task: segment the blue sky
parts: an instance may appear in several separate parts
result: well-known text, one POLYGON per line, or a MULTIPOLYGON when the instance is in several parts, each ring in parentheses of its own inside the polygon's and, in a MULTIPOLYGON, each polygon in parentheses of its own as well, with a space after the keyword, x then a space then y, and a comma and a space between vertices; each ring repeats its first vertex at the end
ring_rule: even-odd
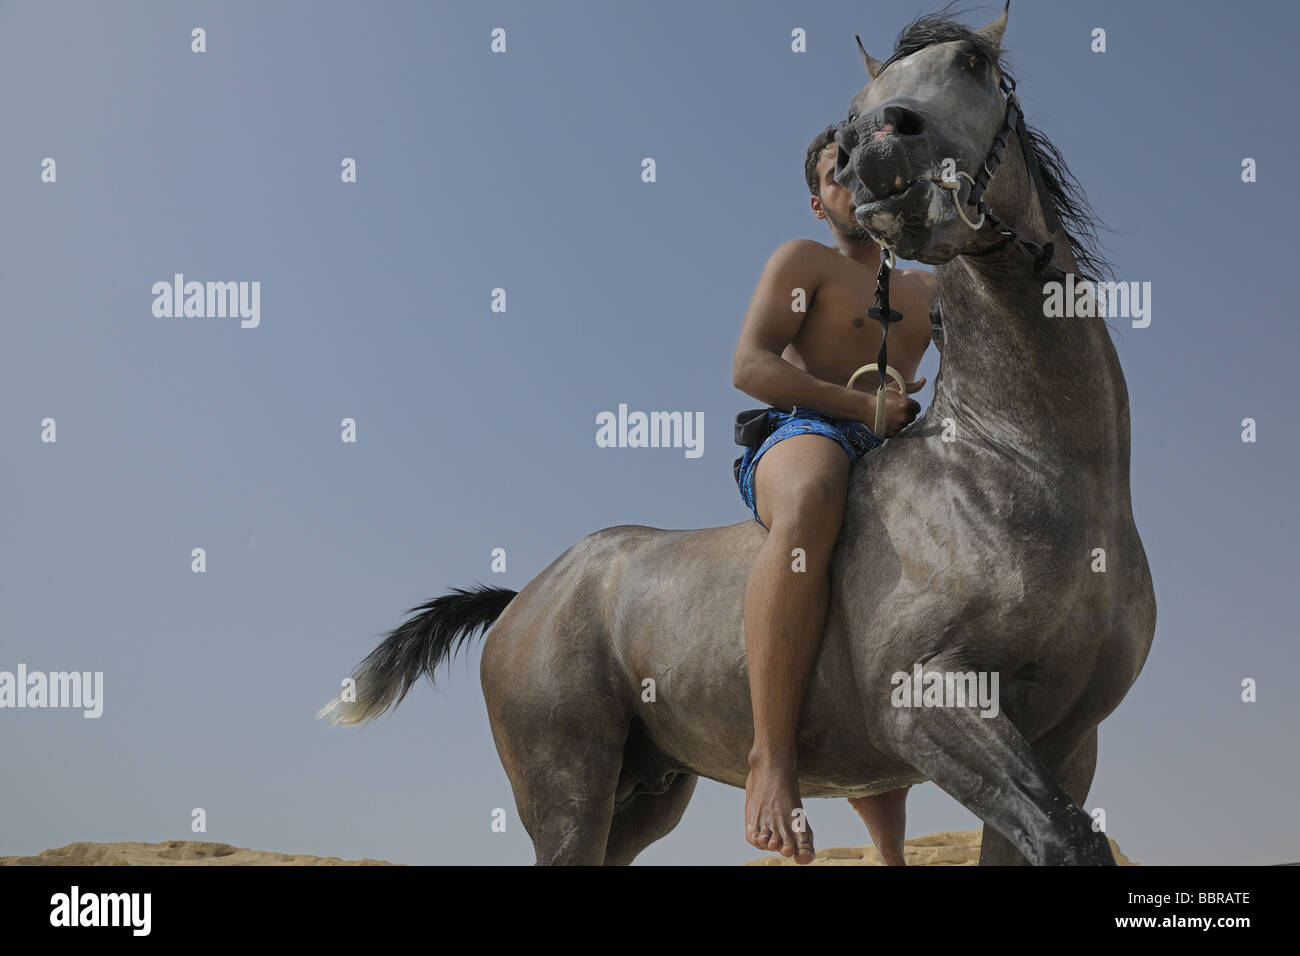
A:
MULTIPOLYGON (((0 276, 7 305, 0 380, 0 669, 104 671, 105 714, 0 710, 0 853, 30 853, 76 840, 189 840, 192 808, 207 811, 207 839, 263 849, 422 863, 530 863, 533 859, 488 729, 474 651, 365 730, 332 727, 311 717, 404 609, 478 580, 518 588, 582 535, 616 523, 702 528, 747 518, 732 479, 731 416, 757 402, 731 388, 731 354, 765 258, 788 238, 830 239, 808 210, 803 151, 866 81, 852 35, 883 59, 902 24, 933 6, 883 2, 755 3, 0 4, 0 88, 6 89, 6 149, 0 152, 0 276), (595 415, 619 407, 703 411, 704 452, 596 447, 595 415), (261 321, 154 318, 151 286, 180 272, 195 280, 261 282, 261 321), (492 28, 507 30, 508 53, 489 53, 492 28), (357 159, 358 182, 340 183, 341 158, 357 159), (357 420, 358 442, 339 441, 342 418, 357 420), (494 807, 508 809, 507 833, 490 832, 494 807), (190 52, 192 28, 207 30, 207 53, 190 52), (807 30, 808 53, 790 52, 793 28, 807 30), (44 418, 57 420, 57 444, 40 442, 44 418), (495 547, 508 553, 506 574, 488 570, 495 547), (507 289, 507 312, 491 311, 491 289, 507 289), (57 160, 57 183, 40 181, 43 158, 57 160), (644 156, 656 159, 657 183, 640 181, 644 156), (206 549, 207 572, 189 570, 194 547, 206 549)), ((1300 859, 1293 813, 1299 721, 1287 674, 1300 672, 1294 618, 1297 434, 1294 393, 1298 135, 1284 104, 1295 86, 1296 7, 1285 3, 1020 3, 1005 36, 1028 117, 1060 147, 1109 229, 1102 237, 1121 278, 1152 282, 1152 325, 1115 335, 1132 400, 1134 510, 1155 577, 1159 619, 1153 652, 1129 697, 1101 727, 1099 768, 1090 798, 1127 854, 1145 863, 1264 863, 1300 859), (1258 160, 1258 183, 1241 182, 1242 157, 1258 160), (1245 677, 1259 680, 1258 703, 1239 701, 1245 677), (1258 442, 1241 442, 1242 418, 1258 420, 1258 442), (1107 53, 1089 51, 1093 28, 1107 30, 1107 53)), ((638 863, 738 863, 757 855, 743 840, 741 791, 703 780, 681 825, 638 863)), ((977 820, 932 784, 913 789, 908 834, 975 827, 977 820)), ((819 847, 870 842, 846 801, 808 802, 819 847)))

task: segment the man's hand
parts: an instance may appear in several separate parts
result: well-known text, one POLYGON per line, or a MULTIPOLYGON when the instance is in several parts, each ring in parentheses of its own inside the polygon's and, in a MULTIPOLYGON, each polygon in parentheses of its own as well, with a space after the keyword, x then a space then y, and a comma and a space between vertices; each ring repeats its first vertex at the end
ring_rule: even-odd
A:
MULTIPOLYGON (((907 396, 924 388, 926 379, 923 377, 914 382, 907 383, 906 393, 899 391, 891 378, 885 390, 886 411, 885 416, 885 434, 876 437, 888 438, 893 436, 916 418, 920 411, 920 404, 907 396)), ((874 430, 876 415, 876 391, 869 392, 852 389, 853 404, 857 412, 849 417, 874 430)))

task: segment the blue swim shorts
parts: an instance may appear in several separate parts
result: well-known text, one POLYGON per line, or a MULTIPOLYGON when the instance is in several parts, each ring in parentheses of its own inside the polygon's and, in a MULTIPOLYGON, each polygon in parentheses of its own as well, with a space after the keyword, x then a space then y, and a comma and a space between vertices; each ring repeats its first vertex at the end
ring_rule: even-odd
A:
POLYGON ((742 456, 734 462, 733 470, 742 498, 761 526, 755 504, 753 485, 755 470, 760 459, 772 446, 785 439, 802 434, 819 434, 838 442, 848 456, 851 463, 884 443, 874 432, 862 423, 834 418, 816 410, 795 406, 791 412, 785 412, 773 407, 745 411, 736 415, 735 442, 747 448, 742 456))

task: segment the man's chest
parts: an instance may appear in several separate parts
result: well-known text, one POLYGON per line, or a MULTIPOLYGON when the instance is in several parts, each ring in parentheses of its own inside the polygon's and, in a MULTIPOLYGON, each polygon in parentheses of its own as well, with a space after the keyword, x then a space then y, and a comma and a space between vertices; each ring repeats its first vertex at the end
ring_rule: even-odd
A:
MULTIPOLYGON (((822 362, 838 357, 844 365, 860 359, 864 362, 874 360, 881 338, 881 324, 866 313, 875 304, 874 280, 867 284, 842 282, 827 285, 817 290, 810 303, 808 313, 794 343, 803 356, 814 352, 822 362)), ((903 313, 904 319, 890 329, 891 353, 901 359, 919 362, 920 355, 911 355, 928 337, 929 317, 929 304, 914 289, 896 289, 890 300, 891 307, 903 313)))

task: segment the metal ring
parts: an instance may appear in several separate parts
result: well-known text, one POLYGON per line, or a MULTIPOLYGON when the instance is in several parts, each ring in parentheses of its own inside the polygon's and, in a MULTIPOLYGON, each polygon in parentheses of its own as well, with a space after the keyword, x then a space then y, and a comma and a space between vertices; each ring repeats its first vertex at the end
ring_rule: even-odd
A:
POLYGON ((896 269, 896 262, 895 255, 892 249, 883 245, 880 246, 882 257, 888 256, 884 263, 890 270, 896 269))
POLYGON ((977 231, 981 229, 984 223, 985 219, 983 211, 981 210, 978 222, 972 223, 966 215, 960 202, 956 202, 956 208, 959 216, 965 224, 973 230, 977 231))
MULTIPOLYGON (((888 378, 893 379, 903 394, 907 394, 906 384, 900 373, 894 367, 886 365, 886 371, 888 378)), ((879 369, 878 364, 873 363, 863 366, 853 373, 848 382, 846 388, 852 388, 858 377, 868 371, 875 371, 879 369)))
MULTIPOLYGON (((959 191, 953 193, 953 202, 959 216, 965 224, 973 230, 978 231, 983 225, 985 221, 985 215, 982 208, 979 209, 980 216, 978 222, 974 223, 968 218, 964 211, 964 204, 961 200, 959 191)), ((959 171, 957 175, 966 179, 971 183, 972 187, 975 185, 975 180, 968 174, 963 171, 959 171)))

